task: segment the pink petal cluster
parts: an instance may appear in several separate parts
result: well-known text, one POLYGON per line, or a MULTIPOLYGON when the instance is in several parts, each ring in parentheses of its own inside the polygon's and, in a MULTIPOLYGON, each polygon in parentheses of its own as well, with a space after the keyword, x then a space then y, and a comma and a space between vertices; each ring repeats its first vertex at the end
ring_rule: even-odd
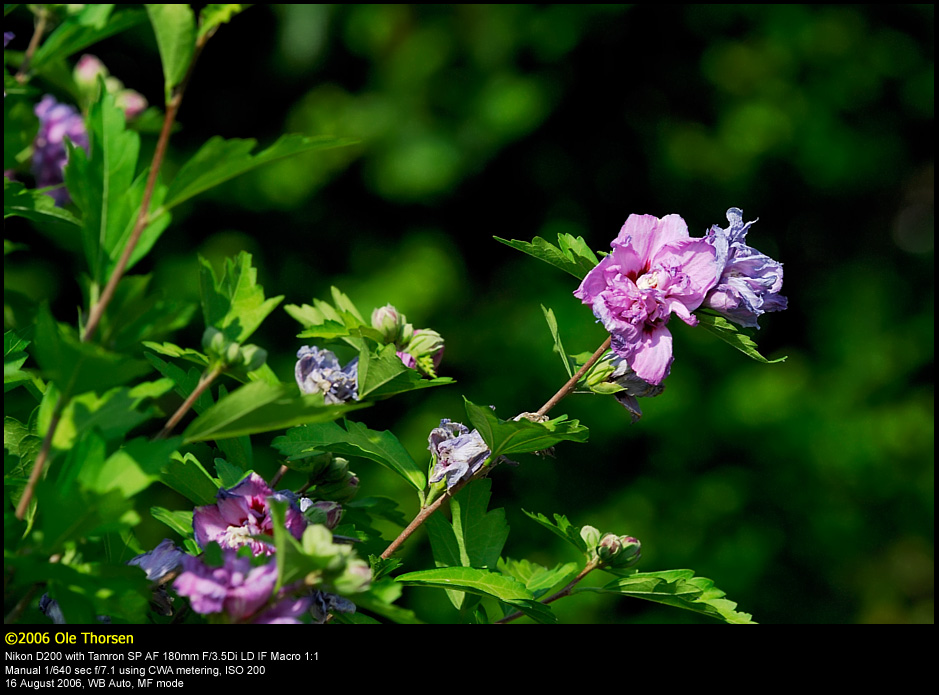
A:
POLYGON ((589 272, 573 295, 592 307, 595 315, 612 335, 611 347, 643 381, 653 385, 661 383, 669 373, 672 360, 672 337, 667 325, 672 313, 691 326, 698 324, 691 312, 699 307, 708 291, 715 286, 723 268, 712 245, 705 238, 691 238, 683 218, 673 214, 659 219, 650 215, 630 215, 612 244, 612 251, 589 272))
POLYGON ((258 474, 252 473, 232 488, 219 490, 216 504, 196 507, 193 516, 193 526, 197 543, 204 549, 209 542, 215 541, 223 548, 237 549, 243 545, 249 545, 255 555, 274 553, 273 547, 256 537, 273 535, 273 521, 270 513, 269 498, 277 499, 289 502, 286 518, 286 528, 295 537, 300 539, 307 523, 296 503, 294 493, 274 492, 258 474))

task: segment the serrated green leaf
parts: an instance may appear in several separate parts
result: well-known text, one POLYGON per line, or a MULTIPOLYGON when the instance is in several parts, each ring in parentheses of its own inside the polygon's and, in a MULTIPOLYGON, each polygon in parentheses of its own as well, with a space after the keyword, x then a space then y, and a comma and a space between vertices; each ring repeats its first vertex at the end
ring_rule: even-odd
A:
POLYGON ((145 362, 132 359, 125 355, 110 352, 95 344, 81 342, 72 327, 56 323, 47 307, 41 307, 37 319, 35 340, 33 344, 35 358, 46 378, 58 384, 61 389, 69 388, 71 395, 91 391, 101 393, 115 386, 123 384, 148 372, 149 368, 145 362))
POLYGON ((165 209, 170 209, 196 195, 262 165, 301 153, 347 146, 357 142, 351 139, 287 134, 282 136, 271 146, 255 155, 250 154, 257 144, 254 139, 225 139, 216 136, 207 141, 193 157, 185 163, 171 183, 163 205, 165 209))
POLYGON ((523 509, 522 511, 529 517, 566 541, 570 543, 579 551, 586 554, 587 552, 587 546, 580 534, 580 528, 573 526, 565 516, 560 514, 554 514, 554 523, 543 514, 529 512, 523 509))
POLYGON ((364 458, 377 462, 398 474, 418 491, 426 486, 426 475, 392 433, 388 431, 375 431, 353 421, 344 421, 345 429, 333 421, 304 425, 289 430, 285 435, 274 439, 272 445, 285 457, 294 460, 324 452, 364 458))
POLYGON ((172 511, 158 506, 150 507, 150 512, 154 519, 163 523, 184 538, 192 538, 194 533, 192 523, 193 511, 172 511))
POLYGON ((194 12, 188 4, 146 4, 146 11, 154 30, 163 67, 166 103, 170 101, 173 89, 183 81, 192 60, 195 48, 196 30, 196 22, 194 12))
POLYGON ((695 577, 693 570, 673 570, 669 571, 637 573, 627 577, 621 577, 603 587, 576 587, 573 592, 588 591, 604 593, 611 593, 639 598, 696 612, 731 624, 754 624, 750 614, 734 611, 737 604, 724 598, 726 594, 715 587, 712 580, 702 577, 695 577))
POLYGON ((98 464, 84 463, 76 479, 93 492, 104 494, 116 489, 127 498, 132 497, 158 479, 160 470, 169 462, 171 454, 180 446, 181 439, 177 437, 163 440, 151 441, 145 438, 139 438, 132 440, 98 464))
POLYGON ((422 378, 419 372, 405 366, 397 355, 394 345, 384 345, 374 352, 364 345, 359 355, 358 372, 358 396, 360 400, 374 400, 386 398, 400 393, 454 383, 454 380, 448 377, 439 377, 432 379, 422 378))
POLYGON ((139 409, 144 402, 161 396, 172 388, 173 384, 169 378, 132 387, 118 387, 110 390, 99 396, 93 392, 82 393, 72 398, 61 411, 60 419, 53 438, 53 446, 60 450, 70 449, 81 432, 94 427, 107 442, 113 443, 123 439, 132 429, 155 416, 155 411, 150 408, 139 409))
POLYGON ((222 24, 230 22, 233 17, 239 14, 251 6, 250 4, 207 4, 200 10, 198 35, 200 38, 204 35, 214 31, 222 24))
MULTIPOLYGON (((123 250, 135 223, 143 192, 142 174, 138 177, 136 171, 141 137, 137 133, 126 129, 124 112, 115 104, 114 98, 102 87, 97 101, 91 105, 86 121, 90 148, 87 154, 83 148, 68 144, 68 162, 64 171, 65 183, 73 200, 82 213, 82 242, 93 280, 97 284, 103 284, 123 250)), ((148 250, 158 235, 168 222, 168 218, 162 218, 152 225, 147 237, 148 250)), ((135 251, 138 261, 144 251, 135 251)))
POLYGON ((349 403, 334 405, 325 405, 321 394, 298 396, 294 385, 274 385, 260 381, 255 381, 239 388, 215 404, 191 423, 184 433, 185 442, 190 442, 223 439, 288 428, 301 424, 332 421, 350 411, 366 407, 366 403, 349 403))
POLYGON ((574 237, 569 234, 558 234, 558 247, 540 237, 536 237, 530 242, 503 239, 499 237, 493 237, 499 242, 523 252, 569 273, 578 279, 582 279, 599 262, 596 256, 581 237, 574 237))
POLYGON ((443 567, 406 573, 395 578, 398 583, 410 586, 421 586, 434 588, 453 589, 485 596, 491 596, 500 600, 510 602, 518 600, 533 600, 532 594, 521 583, 515 579, 490 570, 467 567, 443 567))
POLYGON ((184 456, 178 452, 174 452, 160 472, 160 480, 169 487, 178 492, 197 505, 205 505, 214 503, 219 487, 219 481, 212 477, 193 454, 188 451, 184 456))
POLYGON ((242 250, 235 259, 226 259, 221 276, 217 278, 211 264, 200 256, 200 281, 204 319, 206 327, 214 327, 222 331, 229 340, 242 344, 259 326, 281 301, 283 296, 265 299, 263 287, 257 284, 257 270, 251 266, 251 255, 242 250))
POLYGON ((76 14, 68 17, 47 37, 36 51, 30 63, 30 70, 43 73, 45 66, 68 57, 89 46, 115 34, 125 31, 146 21, 146 13, 139 8, 121 9, 112 12, 114 4, 89 4, 76 14))
POLYGON ((573 562, 563 564, 550 569, 524 559, 518 560, 500 558, 498 565, 499 571, 522 582, 526 587, 538 599, 554 587, 567 582, 575 576, 579 570, 578 564, 573 562))
POLYGON ((786 356, 772 360, 767 359, 759 353, 756 343, 752 339, 753 330, 739 327, 726 319, 707 310, 700 310, 695 313, 701 326, 738 350, 755 360, 767 364, 779 363, 787 360, 786 356))
POLYGON ((22 183, 4 178, 4 219, 15 216, 22 217, 38 223, 50 221, 69 224, 78 227, 82 222, 67 210, 56 205, 54 199, 50 196, 33 189, 27 189, 22 183))
POLYGON ((576 420, 568 421, 566 415, 540 423, 524 419, 506 421, 498 419, 491 409, 477 406, 464 397, 467 416, 491 450, 490 460, 494 460, 500 456, 541 451, 549 448, 562 441, 585 442, 590 431, 576 420))
POLYGON ((553 311, 542 305, 543 312, 554 342, 554 351, 558 354, 567 373, 569 378, 573 378, 574 372, 571 363, 564 348, 560 337, 556 318, 553 311))

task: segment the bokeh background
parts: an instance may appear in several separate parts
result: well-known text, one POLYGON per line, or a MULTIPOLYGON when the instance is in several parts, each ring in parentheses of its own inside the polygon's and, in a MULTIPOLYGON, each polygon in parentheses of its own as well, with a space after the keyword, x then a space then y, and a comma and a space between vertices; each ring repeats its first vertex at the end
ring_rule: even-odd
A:
MULTIPOLYGON (((680 214, 698 236, 734 205, 754 220, 749 243, 784 263, 788 312, 764 315, 758 341, 767 356, 789 355, 785 364, 759 365, 700 330, 672 321, 676 359, 663 396, 643 402, 644 418, 635 426, 613 398, 574 396, 557 408, 591 427, 590 443, 559 445, 554 459, 523 457, 519 467, 494 472, 492 507, 504 507, 512 529, 505 555, 551 564, 577 559, 575 553, 522 514, 522 508, 642 539, 644 570, 691 568, 712 579, 760 623, 932 623, 933 617, 934 6, 256 5, 219 31, 203 54, 183 105, 166 168, 175 169, 211 135, 257 138, 263 146, 285 131, 356 137, 356 147, 293 158, 232 181, 182 207, 149 259, 137 267, 172 299, 198 301, 196 252, 216 262, 243 249, 252 253, 267 292, 299 305, 340 286, 365 312, 390 301, 418 327, 433 327, 448 340, 442 371, 460 383, 393 399, 360 414, 369 427, 393 430, 421 461, 428 431, 443 417, 463 419, 462 398, 495 406, 502 417, 537 408, 566 380, 539 305, 554 309, 569 352, 592 351, 606 336, 573 295, 576 279, 493 241, 493 235, 527 240, 568 231, 605 250, 629 213, 680 214)), ((46 249, 6 264, 5 287, 50 298, 63 321, 75 315, 78 270, 69 255, 46 249)), ((158 104, 163 88, 155 44, 148 26, 95 47, 113 74, 158 104)), ((703 618, 639 601, 584 595, 554 604, 563 622, 707 622, 703 618)), ((284 381, 291 378, 298 325, 279 310, 255 337, 284 381)), ((417 502, 393 477, 365 461, 358 466, 363 492, 400 498, 409 517, 417 502)), ((412 604, 430 621, 450 618, 449 603, 424 592, 412 604)), ((402 554, 408 569, 430 565, 426 537, 420 532, 402 554)), ((259 469, 270 474, 279 463, 258 449, 259 469)), ((197 347, 202 332, 195 327, 175 342, 197 347)), ((28 37, 28 16, 13 14, 8 21, 28 37)), ((164 529, 143 529, 159 541, 164 529)))

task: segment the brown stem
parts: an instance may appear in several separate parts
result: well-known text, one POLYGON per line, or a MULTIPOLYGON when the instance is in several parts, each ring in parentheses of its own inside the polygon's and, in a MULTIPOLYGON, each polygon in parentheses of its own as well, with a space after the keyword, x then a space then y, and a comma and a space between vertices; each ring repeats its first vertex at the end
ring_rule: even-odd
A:
POLYGON ((26 486, 15 510, 15 515, 18 520, 23 520, 37 484, 41 476, 50 453, 53 437, 61 416, 64 400, 60 394, 53 409, 53 415, 50 421, 48 429, 36 458, 26 486))
POLYGON ((611 341, 611 337, 607 337, 605 341, 583 366, 569 379, 561 389, 538 410, 536 414, 540 416, 544 416, 561 400, 572 392, 581 378, 600 358, 610 346, 611 341))
MULTIPOLYGON (((563 588, 550 597, 540 602, 546 605, 551 603, 570 594, 574 586, 587 576, 587 575, 599 566, 594 562, 589 562, 574 579, 563 588)), ((519 611, 508 615, 496 621, 495 624, 504 624, 524 616, 523 612, 519 611)))
POLYGON ((181 103, 184 92, 192 74, 193 69, 209 35, 204 35, 197 43, 186 75, 181 83, 175 88, 166 106, 166 111, 162 128, 154 153, 141 205, 134 228, 110 277, 98 300, 92 305, 82 338, 82 342, 87 342, 94 334, 106 308, 112 299, 117 286, 125 271, 131 257, 140 238, 150 221, 149 209, 158 174, 163 162, 172 128, 181 103))
POLYGON ((193 404, 222 372, 222 367, 217 366, 209 372, 202 375, 198 383, 193 391, 180 406, 167 422, 163 429, 156 435, 155 439, 161 439, 166 438, 175 426, 189 410, 193 404))
MULTIPOLYGON (((491 467, 481 469, 477 475, 462 481, 447 491, 430 505, 421 509, 418 514, 380 556, 384 559, 389 558, 428 517, 469 482, 477 477, 487 474, 491 467)), ((609 347, 611 342, 610 336, 604 342, 590 358, 553 397, 536 412, 537 416, 544 416, 561 400, 572 392, 581 378, 602 356, 609 347)))
POLYGON ((34 31, 29 44, 24 54, 23 60, 17 73, 15 79, 22 84, 25 82, 30 63, 33 56, 38 47, 43 34, 44 34, 48 18, 48 12, 44 7, 40 7, 34 31))

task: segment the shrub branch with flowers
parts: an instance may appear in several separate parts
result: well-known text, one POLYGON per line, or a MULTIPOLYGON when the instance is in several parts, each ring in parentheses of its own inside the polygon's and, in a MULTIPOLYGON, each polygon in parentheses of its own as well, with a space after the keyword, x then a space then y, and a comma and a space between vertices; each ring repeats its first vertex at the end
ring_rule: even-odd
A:
MULTIPOLYGON (((226 180, 280 158, 351 144, 336 138, 286 135, 255 155, 255 141, 212 138, 169 178, 161 167, 189 77, 213 35, 248 6, 206 4, 197 16, 189 5, 35 5, 36 34, 5 52, 4 217, 23 217, 38 233, 71 237, 86 261, 85 302, 76 323, 64 322, 36 301, 5 331, 5 390, 22 389, 33 406, 5 415, 5 600, 7 621, 217 623, 421 622, 421 613, 397 604, 404 590, 445 590, 460 622, 506 623, 522 617, 554 623, 553 601, 587 591, 642 598, 738 624, 752 621, 711 582, 688 570, 638 571, 641 543, 624 530, 576 526, 561 513, 524 512, 543 533, 557 535, 582 554, 582 561, 546 567, 504 555, 509 532, 502 509, 489 509, 493 468, 515 466, 517 456, 550 453, 560 442, 587 442, 587 426, 551 411, 571 393, 613 396, 634 423, 642 416, 639 400, 661 394, 675 354, 669 323, 673 318, 706 329, 753 359, 764 361, 751 337, 761 314, 784 309, 781 265, 748 245, 749 223, 738 208, 727 210, 727 226, 714 225, 701 237, 692 237, 681 216, 631 215, 600 258, 580 237, 500 241, 574 276, 572 290, 610 334, 593 354, 567 355, 553 310, 541 307, 568 378, 538 409, 502 419, 493 407, 465 401, 465 416, 448 413, 428 435, 428 453, 408 451, 392 432, 369 430, 364 407, 402 393, 447 385, 444 337, 429 327, 416 328, 391 304, 364 313, 336 287, 329 298, 283 308, 299 325, 294 379, 283 379, 266 364, 267 351, 247 341, 284 298, 267 296, 246 252, 228 260, 220 272, 200 261, 202 345, 183 347, 165 339, 198 319, 192 307, 172 305, 148 290, 148 277, 128 273, 172 228, 173 208, 226 180), (162 112, 115 79, 86 49, 102 39, 147 21, 153 28, 163 65, 165 102, 162 112), (355 499, 360 474, 376 463, 401 477, 419 498, 419 512, 409 521, 390 498, 355 499), (154 486, 166 486, 190 501, 183 509, 149 508, 171 537, 151 549, 139 546, 137 499, 154 486), (283 465, 268 481, 253 470, 252 434, 279 432, 272 444, 283 465), (420 526, 426 528, 435 567, 405 567, 396 553, 420 526), (603 587, 581 587, 579 581, 595 570, 611 575, 603 587), (141 137, 157 137, 150 162, 140 160, 141 137), (294 489, 279 485, 289 471, 306 480, 294 489), (156 404, 173 392, 176 411, 164 414, 156 404), (73 103, 43 91, 49 81, 57 84, 73 103), (393 539, 375 528, 378 521, 401 529, 393 539), (72 64, 70 80, 50 80, 72 64)), ((5 242, 8 255, 28 252, 5 242)))

